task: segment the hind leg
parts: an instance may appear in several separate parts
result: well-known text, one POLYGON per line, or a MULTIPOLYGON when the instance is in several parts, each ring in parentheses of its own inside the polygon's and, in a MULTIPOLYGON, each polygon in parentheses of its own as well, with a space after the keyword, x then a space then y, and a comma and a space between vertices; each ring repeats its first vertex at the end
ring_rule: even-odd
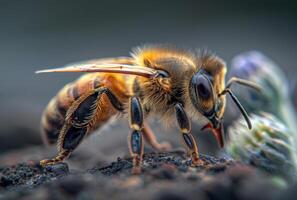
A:
POLYGON ((58 155, 52 159, 48 159, 40 161, 40 164, 44 166, 45 165, 55 164, 64 161, 77 147, 92 128, 96 119, 95 118, 96 113, 100 108, 100 98, 102 97, 102 93, 106 95, 114 108, 115 108, 119 111, 123 111, 122 105, 113 93, 107 88, 98 88, 81 96, 78 100, 73 103, 67 112, 65 122, 61 131, 59 135, 58 144, 58 155))

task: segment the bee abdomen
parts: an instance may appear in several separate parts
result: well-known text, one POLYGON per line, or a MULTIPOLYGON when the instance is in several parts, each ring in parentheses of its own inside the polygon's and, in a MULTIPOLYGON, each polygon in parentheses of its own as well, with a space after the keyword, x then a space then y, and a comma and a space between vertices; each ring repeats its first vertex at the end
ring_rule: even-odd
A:
MULTIPOLYGON (((62 91, 55 97, 50 101, 45 110, 42 117, 41 127, 42 131, 42 135, 43 139, 46 144, 55 144, 59 136, 59 133, 64 123, 65 119, 66 113, 69 107, 61 102, 62 100, 64 101, 68 101, 62 99, 64 95, 61 95, 64 89, 62 89, 62 91)), ((69 87, 68 85, 64 87, 69 87)))
POLYGON ((92 76, 92 77, 86 75, 81 78, 77 81, 66 85, 49 103, 43 114, 41 123, 42 135, 44 143, 49 144, 54 144, 58 141, 59 134, 64 124, 66 114, 69 108, 72 104, 75 101, 83 94, 93 89, 101 86, 99 77, 92 76))

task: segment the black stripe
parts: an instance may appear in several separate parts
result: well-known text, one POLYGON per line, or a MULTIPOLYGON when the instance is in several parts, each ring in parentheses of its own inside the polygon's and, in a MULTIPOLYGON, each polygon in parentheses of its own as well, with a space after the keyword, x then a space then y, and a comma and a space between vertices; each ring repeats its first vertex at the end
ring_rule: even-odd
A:
POLYGON ((60 131, 57 130, 52 128, 48 129, 44 127, 44 129, 43 130, 46 136, 46 138, 49 143, 49 144, 53 144, 56 143, 57 139, 58 141, 59 133, 60 131))
POLYGON ((49 126, 50 125, 51 127, 55 127, 54 128, 59 130, 60 129, 61 129, 64 123, 64 119, 59 117, 58 115, 54 115, 48 116, 47 114, 46 119, 46 120, 49 126))
POLYGON ((71 88, 71 94, 74 100, 77 100, 80 96, 79 91, 76 85, 73 85, 71 88))
POLYGON ((66 114, 67 110, 59 100, 57 98, 56 105, 57 111, 60 115, 64 117, 66 114))

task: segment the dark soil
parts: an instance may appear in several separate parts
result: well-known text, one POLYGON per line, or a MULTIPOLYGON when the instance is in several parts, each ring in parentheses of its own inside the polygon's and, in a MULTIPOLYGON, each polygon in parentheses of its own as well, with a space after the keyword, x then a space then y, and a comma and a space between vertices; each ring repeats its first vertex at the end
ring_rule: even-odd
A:
POLYGON ((118 160, 107 165, 102 166, 98 165, 88 170, 79 171, 77 170, 70 170, 67 164, 63 163, 43 168, 36 162, 18 164, 14 166, 5 166, 0 168, 0 199, 14 199, 16 198, 27 199, 107 199, 183 199, 277 199, 284 191, 280 184, 253 168, 225 158, 217 158, 205 155, 201 155, 204 165, 197 167, 192 167, 191 162, 183 152, 172 152, 170 153, 148 153, 144 157, 143 171, 141 175, 131 175, 131 168, 132 164, 130 158, 118 158, 118 160))

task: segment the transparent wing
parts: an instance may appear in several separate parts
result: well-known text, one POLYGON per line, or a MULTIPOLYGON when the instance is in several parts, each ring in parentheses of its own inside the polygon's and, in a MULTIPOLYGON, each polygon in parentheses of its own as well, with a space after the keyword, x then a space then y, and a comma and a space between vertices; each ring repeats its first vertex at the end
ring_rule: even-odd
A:
POLYGON ((65 66, 60 68, 48 69, 37 71, 35 72, 38 73, 42 73, 63 72, 97 72, 118 73, 123 74, 136 75, 145 77, 149 78, 157 76, 158 72, 154 69, 142 66, 135 65, 134 66, 132 58, 121 57, 119 58, 113 58, 92 60, 74 64, 68 65, 65 66))
POLYGON ((93 64, 119 64, 134 65, 135 63, 133 58, 129 57, 113 57, 111 58, 103 58, 87 60, 73 63, 68 64, 65 66, 63 67, 74 66, 80 65, 93 64))

